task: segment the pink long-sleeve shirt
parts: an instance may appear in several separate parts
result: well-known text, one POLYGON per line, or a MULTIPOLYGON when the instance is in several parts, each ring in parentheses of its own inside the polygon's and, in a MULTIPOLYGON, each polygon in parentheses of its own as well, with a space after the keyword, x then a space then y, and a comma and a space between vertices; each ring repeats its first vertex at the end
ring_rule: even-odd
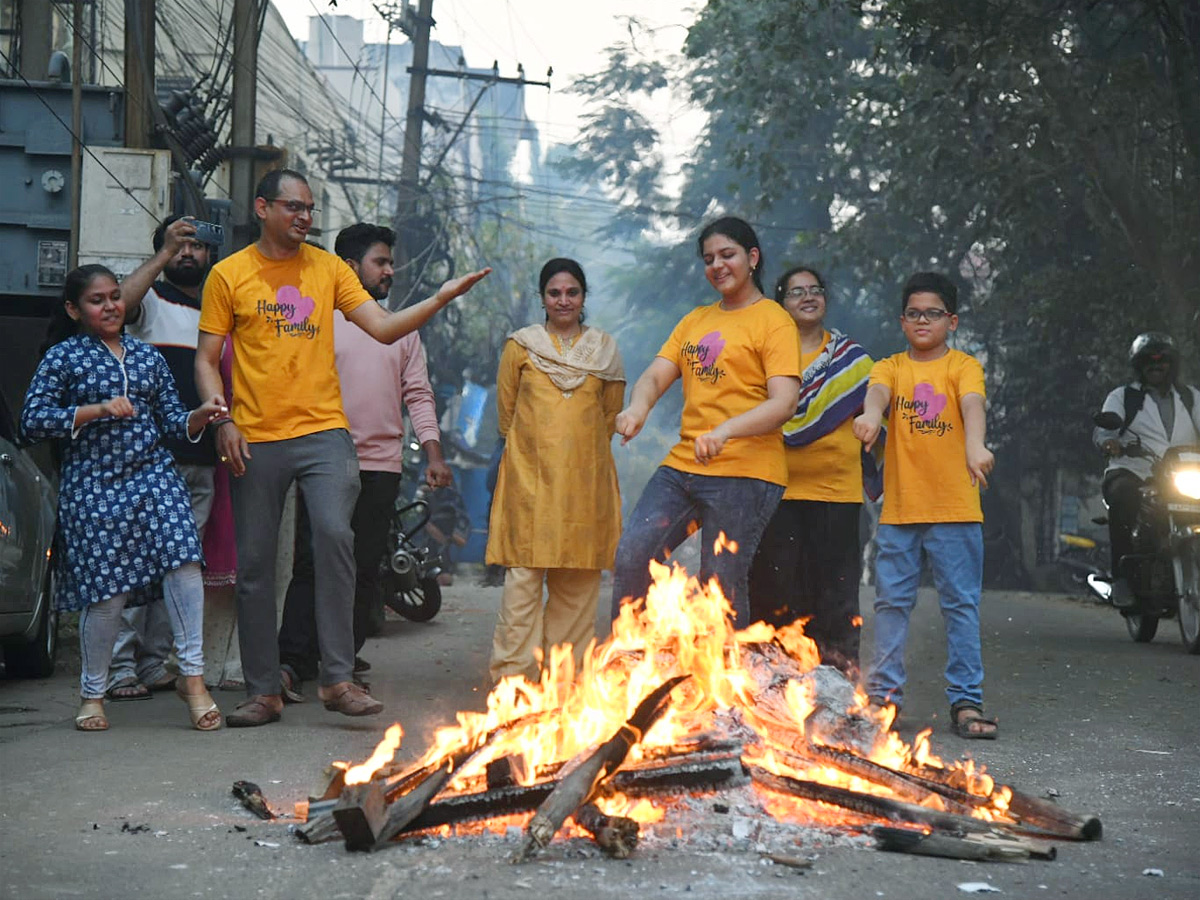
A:
POLYGON ((340 380, 343 404, 362 470, 401 473, 404 430, 402 404, 407 410, 418 440, 423 444, 430 440, 440 440, 434 397, 429 380, 424 352, 418 332, 412 332, 390 345, 380 343, 339 314, 333 316, 336 364, 340 380))

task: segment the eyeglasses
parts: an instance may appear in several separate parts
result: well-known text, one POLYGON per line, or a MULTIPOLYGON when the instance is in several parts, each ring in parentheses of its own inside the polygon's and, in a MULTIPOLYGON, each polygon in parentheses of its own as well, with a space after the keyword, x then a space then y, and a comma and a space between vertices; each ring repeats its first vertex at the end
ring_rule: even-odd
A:
POLYGON ((909 322, 917 322, 923 319, 931 324, 939 322, 944 318, 952 314, 945 310, 936 308, 928 309, 923 309, 909 308, 904 310, 903 314, 903 318, 909 322))
POLYGON ((825 288, 819 285, 809 286, 797 286, 789 289, 784 293, 785 298, 794 299, 802 298, 809 296, 816 298, 821 298, 825 296, 825 288))
POLYGON ((290 214, 297 215, 303 212, 307 212, 310 216, 319 210, 314 204, 306 204, 297 200, 285 200, 277 198, 266 199, 267 203, 281 203, 290 214))

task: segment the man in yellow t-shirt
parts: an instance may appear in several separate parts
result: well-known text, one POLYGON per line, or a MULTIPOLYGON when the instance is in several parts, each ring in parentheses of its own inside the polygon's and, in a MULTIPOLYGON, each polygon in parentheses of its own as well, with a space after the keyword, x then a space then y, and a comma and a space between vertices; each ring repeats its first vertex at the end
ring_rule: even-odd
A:
POLYGON ((226 721, 231 726, 256 726, 279 720, 282 708, 274 582, 278 530, 285 494, 294 480, 307 498, 313 532, 317 624, 322 663, 318 695, 328 710, 354 716, 378 714, 384 707, 353 681, 353 606, 355 571, 351 517, 359 488, 358 461, 343 410, 334 360, 333 317, 335 308, 377 340, 388 344, 415 329, 489 273, 487 269, 445 283, 434 296, 391 315, 372 299, 349 266, 336 256, 306 243, 314 209, 311 190, 302 174, 286 169, 269 172, 257 186, 254 209, 262 230, 259 240, 214 266, 203 293, 196 359, 196 384, 205 396, 225 393, 219 365, 223 339, 232 334, 234 353, 231 417, 216 423, 218 453, 233 473, 232 494, 238 554, 237 600, 240 644, 248 697, 226 721))
POLYGON ((947 689, 953 730, 963 738, 988 739, 997 737, 997 723, 982 716, 983 671, 978 618, 983 564, 982 517, 979 494, 995 461, 984 443, 986 430, 984 372, 976 359, 947 345, 948 335, 957 328, 957 288, 939 273, 917 273, 904 286, 901 323, 910 348, 874 364, 863 412, 854 422, 854 434, 870 449, 878 436, 884 411, 890 409, 884 468, 884 499, 876 541, 875 653, 865 686, 874 704, 902 707, 905 676, 904 656, 909 618, 917 598, 923 550, 932 565, 947 634, 947 689))

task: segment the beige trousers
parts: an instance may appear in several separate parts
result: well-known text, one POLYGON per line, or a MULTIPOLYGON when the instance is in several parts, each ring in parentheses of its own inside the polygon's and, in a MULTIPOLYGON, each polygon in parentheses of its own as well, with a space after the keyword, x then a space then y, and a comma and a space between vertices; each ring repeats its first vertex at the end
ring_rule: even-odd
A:
POLYGON ((572 645, 577 673, 588 644, 594 636, 596 609, 600 591, 601 571, 589 569, 550 569, 514 567, 507 569, 499 617, 494 636, 489 675, 494 683, 506 675, 519 674, 536 683, 540 675, 540 667, 534 649, 541 649, 543 659, 548 659, 551 647, 568 643, 572 645), (543 605, 543 582, 548 590, 548 598, 543 605))

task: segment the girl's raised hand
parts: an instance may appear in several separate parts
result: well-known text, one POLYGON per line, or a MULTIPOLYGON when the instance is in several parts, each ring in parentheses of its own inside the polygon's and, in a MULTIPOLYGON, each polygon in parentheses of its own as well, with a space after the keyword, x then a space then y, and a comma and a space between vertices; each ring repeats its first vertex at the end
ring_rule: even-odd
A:
POLYGON ((125 396, 119 396, 111 399, 101 404, 101 410, 102 416, 118 418, 130 418, 136 415, 134 408, 130 400, 125 396))

